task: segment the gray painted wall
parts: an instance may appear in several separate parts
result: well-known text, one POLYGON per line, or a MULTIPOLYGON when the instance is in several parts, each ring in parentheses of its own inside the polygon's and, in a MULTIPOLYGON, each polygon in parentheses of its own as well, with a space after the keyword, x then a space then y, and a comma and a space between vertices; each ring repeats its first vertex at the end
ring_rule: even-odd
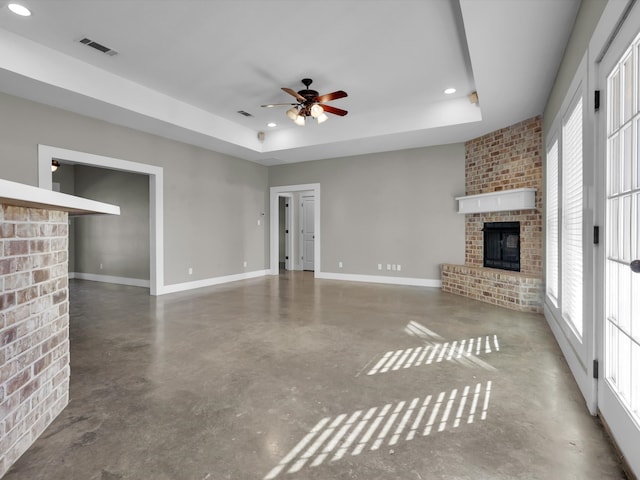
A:
POLYGON ((268 227, 268 168, 261 165, 76 114, 4 94, 0 94, 0 176, 5 179, 37 186, 37 144, 43 144, 159 166, 164 168, 164 205, 165 285, 264 269, 268 267, 268 227), (189 267, 193 267, 193 276, 186 273, 189 267), (248 262, 247 268, 243 268, 243 260, 248 262))
MULTIPOLYGON (((268 168, 253 163, 0 93, 0 168, 4 179, 37 185, 37 147, 39 143, 164 167, 164 185, 165 285, 268 268, 268 186, 319 182, 321 186, 322 270, 328 272, 440 279, 440 263, 464 263, 464 217, 457 214, 454 197, 464 193, 464 145, 458 144, 296 164, 268 168), (377 271, 377 263, 403 264, 402 272, 377 271), (338 261, 343 261, 344 268, 338 269, 338 261), (188 267, 193 267, 193 275, 188 275, 188 267)), ((90 273, 101 273, 88 264, 96 261, 88 256, 81 260, 90 273)))
POLYGON ((455 196, 465 195, 465 152, 463 144, 448 145, 271 167, 269 171, 269 186, 279 186, 312 183, 321 183, 321 271, 347 274, 378 275, 432 279, 440 279, 439 264, 444 263, 464 264, 464 216, 456 213, 455 196), (387 272, 385 264, 402 264, 402 272, 387 272), (381 273, 377 269, 378 262, 384 264, 385 268, 381 273), (343 269, 338 268, 339 261, 343 261, 343 269))
POLYGON ((75 272, 105 275, 137 279, 149 280, 150 273, 149 262, 149 177, 145 175, 110 170, 80 165, 76 165, 74 186, 75 195, 85 198, 119 205, 121 209, 121 216, 80 216, 75 218, 75 272))
POLYGON ((545 138, 552 123, 559 111, 578 67, 588 47, 589 42, 597 24, 608 2, 601 0, 582 0, 567 46, 551 92, 545 106, 543 128, 545 138))

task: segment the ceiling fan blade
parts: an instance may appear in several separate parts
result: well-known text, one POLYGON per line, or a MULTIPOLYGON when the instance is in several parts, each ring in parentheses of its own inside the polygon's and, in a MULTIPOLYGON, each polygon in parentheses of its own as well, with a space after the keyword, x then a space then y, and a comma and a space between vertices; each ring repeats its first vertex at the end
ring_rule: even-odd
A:
POLYGON ((301 102, 306 102, 307 100, 306 98, 302 96, 292 89, 284 87, 282 87, 282 90, 291 95, 297 99, 301 102))
POLYGON ((348 95, 347 93, 341 90, 339 90, 331 93, 319 96, 314 100, 317 102, 322 103, 341 98, 347 97, 348 95))
POLYGON ((322 107, 325 112, 330 113, 341 116, 343 116, 347 115, 348 111, 342 109, 327 105, 323 104, 321 104, 322 107))
POLYGON ((298 105, 298 103, 277 103, 275 104, 267 104, 261 105, 261 107, 270 108, 280 106, 287 106, 298 105))

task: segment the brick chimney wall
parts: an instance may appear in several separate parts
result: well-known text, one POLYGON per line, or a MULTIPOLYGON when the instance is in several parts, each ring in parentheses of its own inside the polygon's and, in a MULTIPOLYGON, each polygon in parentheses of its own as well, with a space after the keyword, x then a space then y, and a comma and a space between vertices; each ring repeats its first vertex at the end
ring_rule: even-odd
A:
POLYGON ((520 222, 521 262, 521 273, 534 276, 542 276, 542 202, 543 194, 542 171, 542 118, 538 116, 467 142, 465 159, 466 195, 472 195, 521 188, 536 188, 536 210, 483 213, 466 215, 465 224, 466 236, 465 265, 483 267, 483 234, 482 230, 484 222, 520 222))
POLYGON ((508 308, 522 311, 541 312, 543 295, 542 212, 543 187, 542 166, 542 118, 538 116, 474 139, 465 144, 466 196, 522 188, 536 188, 536 210, 528 210, 470 214, 465 215, 465 265, 442 264, 442 290, 508 308), (520 222, 521 272, 513 272, 483 267, 483 227, 485 222, 516 222, 520 222))

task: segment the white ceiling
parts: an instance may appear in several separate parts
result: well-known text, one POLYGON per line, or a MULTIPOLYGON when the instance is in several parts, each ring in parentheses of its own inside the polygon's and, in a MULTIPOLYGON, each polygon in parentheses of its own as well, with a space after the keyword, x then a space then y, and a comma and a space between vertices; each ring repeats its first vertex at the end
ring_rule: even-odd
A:
POLYGON ((34 14, 26 19, 10 13, 5 0, 0 0, 0 91, 268 165, 464 141, 542 113, 579 6, 580 0, 101 0, 21 0, 34 14), (304 88, 300 81, 304 76, 314 79, 312 87, 322 94, 342 89, 350 96, 330 103, 349 112, 345 117, 332 116, 321 126, 308 121, 305 127, 295 126, 285 115, 286 107, 260 108, 261 104, 293 101, 280 87, 304 88), (108 56, 77 42, 84 36, 118 51, 118 56, 108 56), (473 106, 466 97, 476 89, 481 103, 473 106), (452 96, 442 93, 447 86, 458 89, 452 96), (249 111, 254 117, 242 117, 237 110, 249 111), (258 131, 266 132, 264 141, 258 140, 258 131), (278 124, 275 128, 266 127, 270 120, 278 124))

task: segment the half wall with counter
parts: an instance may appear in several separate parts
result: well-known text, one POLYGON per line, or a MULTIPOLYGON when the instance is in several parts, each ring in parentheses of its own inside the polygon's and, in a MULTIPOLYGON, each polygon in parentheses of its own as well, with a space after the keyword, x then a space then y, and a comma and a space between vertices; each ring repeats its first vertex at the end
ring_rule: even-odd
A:
POLYGON ((68 245, 68 215, 105 214, 120 215, 119 207, 0 179, 0 478, 68 404, 70 371, 69 364, 68 245))

